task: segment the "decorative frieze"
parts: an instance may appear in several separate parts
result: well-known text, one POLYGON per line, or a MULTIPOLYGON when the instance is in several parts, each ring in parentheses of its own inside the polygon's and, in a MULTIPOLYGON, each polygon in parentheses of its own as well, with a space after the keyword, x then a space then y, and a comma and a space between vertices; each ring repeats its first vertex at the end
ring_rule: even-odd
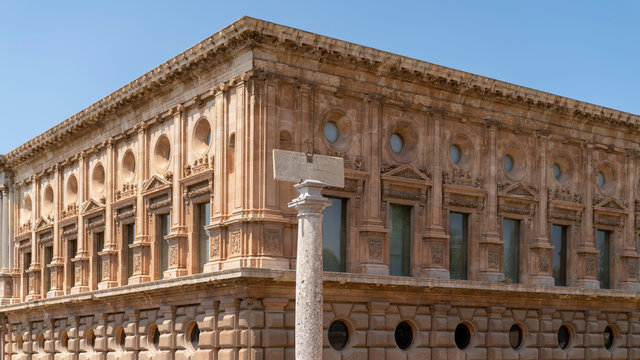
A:
POLYGON ((135 196, 137 188, 137 184, 128 183, 124 183, 126 184, 123 184, 122 188, 115 191, 114 194, 116 201, 117 201, 131 197, 135 196))
POLYGON ((206 155, 205 156, 194 160, 192 164, 185 164, 183 169, 185 177, 195 175, 214 168, 214 157, 206 155))
POLYGON ((60 220, 64 220, 78 215, 78 207, 77 203, 73 202, 75 203, 68 204, 66 209, 61 211, 60 220))
POLYGON ((476 178, 472 177, 471 172, 461 169, 455 168, 450 171, 442 171, 443 180, 443 184, 453 184, 457 185, 468 186, 476 188, 480 188, 482 184, 481 178, 476 178))
POLYGON ((548 199, 553 200, 558 200, 563 201, 574 202, 578 203, 582 202, 582 197, 580 193, 571 191, 570 187, 562 186, 554 189, 548 187, 547 191, 548 199))

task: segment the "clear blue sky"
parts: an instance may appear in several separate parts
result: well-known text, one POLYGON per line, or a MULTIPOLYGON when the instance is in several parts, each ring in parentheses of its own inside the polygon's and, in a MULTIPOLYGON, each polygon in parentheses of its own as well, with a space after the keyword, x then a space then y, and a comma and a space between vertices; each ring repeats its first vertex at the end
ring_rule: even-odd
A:
POLYGON ((412 1, 221 1, 22 1, 0 0, 0 153, 4 154, 88 106, 241 17, 247 15, 462 70, 640 115, 640 1, 412 1))

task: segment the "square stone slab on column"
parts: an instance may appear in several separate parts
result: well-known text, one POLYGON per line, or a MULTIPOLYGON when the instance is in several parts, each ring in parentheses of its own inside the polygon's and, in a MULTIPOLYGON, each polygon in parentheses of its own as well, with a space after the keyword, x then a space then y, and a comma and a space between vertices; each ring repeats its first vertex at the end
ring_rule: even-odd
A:
POLYGON ((322 182, 327 186, 342 188, 344 187, 344 162, 343 158, 320 155, 274 149, 273 151, 274 179, 279 180, 299 183, 308 180, 314 180, 322 182))

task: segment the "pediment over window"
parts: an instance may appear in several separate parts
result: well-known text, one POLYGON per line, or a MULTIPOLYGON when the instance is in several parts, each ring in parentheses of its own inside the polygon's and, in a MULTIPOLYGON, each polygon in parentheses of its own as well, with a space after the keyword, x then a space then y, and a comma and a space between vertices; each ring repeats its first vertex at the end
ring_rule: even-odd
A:
POLYGON ((598 199, 594 199, 594 212, 607 213, 614 215, 622 216, 626 213, 627 207, 624 203, 614 197, 610 197, 603 200, 598 199))
POLYGON ((166 179, 166 177, 162 177, 156 174, 154 175, 143 184, 143 188, 142 193, 145 194, 165 189, 171 187, 171 182, 166 179))
POLYGON ((409 183, 417 185, 422 185, 422 187, 428 187, 432 185, 432 181, 429 176, 429 175, 411 165, 407 164, 392 169, 386 172, 384 172, 381 176, 382 181, 402 182, 409 183))
POLYGON ((83 204, 82 209, 82 214, 84 215, 95 212, 104 210, 106 206, 102 203, 92 198, 83 204))
POLYGON ((531 186, 522 182, 518 182, 513 184, 507 185, 500 189, 500 195, 513 196, 521 198, 533 200, 533 201, 537 201, 538 197, 537 191, 531 186))
POLYGON ((52 226, 52 221, 43 217, 40 217, 36 222, 34 228, 35 231, 38 231, 52 226))

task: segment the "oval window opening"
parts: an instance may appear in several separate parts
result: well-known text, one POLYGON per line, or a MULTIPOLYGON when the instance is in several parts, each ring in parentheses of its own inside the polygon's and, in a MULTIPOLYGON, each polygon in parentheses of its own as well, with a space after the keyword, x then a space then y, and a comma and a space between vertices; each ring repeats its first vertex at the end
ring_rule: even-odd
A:
POLYGON ((451 159, 454 164, 458 164, 460 162, 461 156, 461 151, 460 147, 456 145, 452 145, 450 148, 450 155, 451 159))
POLYGON ((394 153, 398 154, 403 150, 404 144, 404 140, 399 134, 395 133, 391 135, 390 140, 390 144, 391 148, 394 153))
POLYGON ((556 180, 559 180, 561 175, 561 170, 559 165, 554 163, 553 168, 553 175, 556 180))
POLYGON ((91 351, 94 351, 95 349, 95 335, 93 331, 94 330, 89 330, 88 334, 87 335, 87 343, 91 351))
POLYGON ((507 172, 511 172, 513 170, 514 162, 513 158, 509 155, 505 155, 504 158, 504 167, 507 172))
POLYGON ((597 177, 597 182, 600 188, 604 187, 605 181, 605 177, 603 173, 602 172, 598 172, 597 177))
POLYGON ((125 350, 126 338, 126 334, 124 330, 125 329, 120 329, 120 330, 118 334, 118 343, 121 351, 123 351, 125 350))
POLYGON ((45 338, 44 334, 40 334, 38 338, 38 344, 37 342, 38 350, 40 352, 44 351, 45 343, 45 338))
POLYGON ((413 329, 410 324, 405 321, 401 321, 396 327, 394 336, 397 345, 400 349, 405 350, 411 346, 413 339, 413 329))
POLYGON ((566 349, 569 345, 571 336, 570 333, 569 329, 564 325, 563 324, 558 331, 558 338, 557 336, 558 346, 562 349, 566 349))
POLYGON ((194 323, 190 330, 189 337, 191 345, 194 351, 198 350, 199 344, 199 339, 200 331, 198 327, 197 323, 194 323))
POLYGON ((509 332, 509 340, 510 346, 514 349, 519 349, 522 343, 523 337, 523 330, 519 325, 515 324, 513 324, 510 329, 509 332))
POLYGON ((60 337, 60 343, 63 350, 66 351, 68 350, 68 342, 69 340, 68 335, 66 331, 63 331, 60 337))
POLYGON ((324 135, 327 141, 331 142, 329 143, 334 143, 338 140, 339 134, 338 128, 334 122, 328 121, 330 122, 325 123, 324 130, 324 135))
POLYGON ((337 320, 332 322, 328 330, 328 336, 329 342, 332 348, 336 350, 343 350, 346 346, 348 342, 349 338, 349 333, 348 329, 346 325, 343 321, 337 320))
POLYGON ((461 350, 465 349, 469 346, 471 338, 471 333, 469 328, 465 323, 460 323, 456 328, 454 333, 454 337, 456 345, 461 350))
POLYGON ((604 347, 608 350, 612 348, 614 343, 614 334, 613 329, 609 326, 608 326, 603 330, 603 335, 604 347))

